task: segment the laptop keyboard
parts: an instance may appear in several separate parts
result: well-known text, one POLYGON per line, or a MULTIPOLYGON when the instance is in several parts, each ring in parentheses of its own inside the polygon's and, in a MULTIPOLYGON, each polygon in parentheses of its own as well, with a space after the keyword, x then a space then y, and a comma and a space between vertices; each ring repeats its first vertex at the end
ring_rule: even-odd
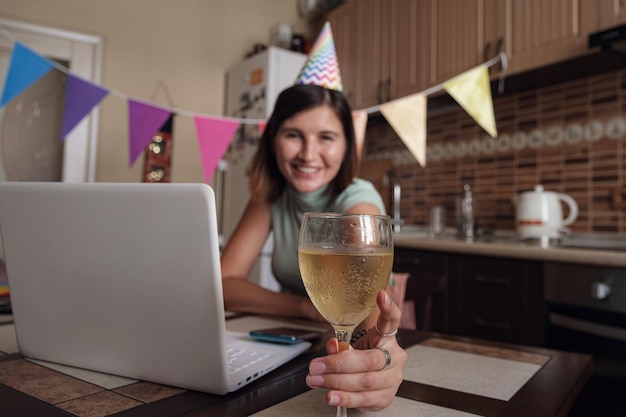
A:
POLYGON ((228 363, 229 373, 238 372, 247 367, 257 363, 265 359, 271 355, 267 352, 261 352, 243 349, 234 347, 230 347, 227 352, 228 356, 228 363))

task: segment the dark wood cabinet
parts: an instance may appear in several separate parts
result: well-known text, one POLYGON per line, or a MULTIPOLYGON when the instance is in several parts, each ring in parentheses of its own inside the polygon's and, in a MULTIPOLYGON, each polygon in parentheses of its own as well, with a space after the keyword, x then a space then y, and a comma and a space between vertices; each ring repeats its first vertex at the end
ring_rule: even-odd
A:
POLYGON ((442 253, 396 248, 395 252, 393 272, 408 272, 410 276, 407 282, 405 300, 410 300, 414 302, 417 329, 446 333, 448 328, 448 301, 447 291, 448 285, 447 281, 448 275, 448 255, 442 253))
POLYGON ((464 255, 450 255, 449 260, 449 331, 453 334, 499 341, 533 345, 543 345, 546 319, 545 304, 543 300, 542 262, 464 255))

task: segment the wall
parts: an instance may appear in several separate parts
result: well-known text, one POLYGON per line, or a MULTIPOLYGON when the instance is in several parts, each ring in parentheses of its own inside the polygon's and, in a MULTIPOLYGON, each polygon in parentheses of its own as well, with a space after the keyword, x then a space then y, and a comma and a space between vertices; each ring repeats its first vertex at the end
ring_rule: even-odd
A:
POLYGON ((447 214, 447 226, 454 227, 454 202, 464 183, 471 184, 477 200, 477 226, 484 229, 511 230, 515 229, 513 196, 540 183, 548 190, 570 194, 577 202, 581 211, 571 229, 581 232, 626 232, 626 207, 617 208, 611 200, 615 189, 626 187, 626 120, 624 113, 626 102, 626 71, 621 70, 607 74, 555 85, 514 95, 493 98, 499 137, 492 140, 459 106, 428 118, 427 137, 428 142, 427 167, 420 168, 395 133, 385 124, 375 124, 368 128, 364 159, 369 161, 390 159, 402 186, 401 215, 407 224, 428 225, 428 210, 435 205, 445 205, 447 214))
MULTIPOLYGON (((104 40, 102 77, 101 85, 129 96, 198 114, 220 115, 223 111, 224 82, 225 72, 252 50, 254 44, 268 42, 271 28, 278 23, 289 23, 295 32, 315 37, 318 31, 298 17, 296 0, 186 0, 174 1, 152 0, 0 0, 0 17, 61 29, 101 36, 104 40), (161 81, 167 86, 172 102, 168 102, 167 95, 157 87, 161 81)), ((100 122, 96 174, 97 181, 129 182, 141 181, 143 163, 141 157, 130 169, 128 163, 127 109, 125 100, 110 95, 100 104, 100 122)), ((172 180, 177 182, 204 181, 192 118, 183 116, 175 118, 172 180)))

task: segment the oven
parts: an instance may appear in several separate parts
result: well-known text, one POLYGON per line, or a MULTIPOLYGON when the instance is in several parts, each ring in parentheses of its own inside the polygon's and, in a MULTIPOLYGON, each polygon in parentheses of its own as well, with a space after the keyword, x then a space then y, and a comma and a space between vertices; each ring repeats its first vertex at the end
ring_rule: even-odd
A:
POLYGON ((544 294, 548 312, 549 323, 547 328, 546 341, 548 347, 560 350, 575 351, 590 354, 594 357, 594 373, 572 411, 571 416, 607 416, 626 417, 626 269, 554 263, 545 263, 544 268, 544 294))

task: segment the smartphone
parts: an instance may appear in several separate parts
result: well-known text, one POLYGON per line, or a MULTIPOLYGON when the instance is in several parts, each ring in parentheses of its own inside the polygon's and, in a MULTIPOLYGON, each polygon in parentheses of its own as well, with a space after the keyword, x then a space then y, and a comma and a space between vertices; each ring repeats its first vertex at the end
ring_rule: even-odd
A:
POLYGON ((321 332, 313 330, 295 328, 285 327, 277 327, 272 328, 253 330, 249 332, 250 337, 259 340, 285 344, 294 344, 306 340, 312 340, 321 337, 321 332))

